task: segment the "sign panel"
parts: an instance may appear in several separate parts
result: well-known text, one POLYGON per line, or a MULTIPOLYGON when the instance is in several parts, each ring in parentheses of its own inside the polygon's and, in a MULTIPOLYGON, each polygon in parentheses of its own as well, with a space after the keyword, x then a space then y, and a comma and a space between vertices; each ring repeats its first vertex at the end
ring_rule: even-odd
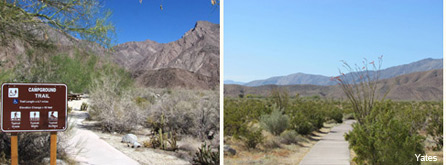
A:
POLYGON ((64 84, 50 84, 28 83, 3 83, 1 89, 1 130, 4 132, 27 132, 50 131, 64 131, 67 127, 67 86, 64 84))

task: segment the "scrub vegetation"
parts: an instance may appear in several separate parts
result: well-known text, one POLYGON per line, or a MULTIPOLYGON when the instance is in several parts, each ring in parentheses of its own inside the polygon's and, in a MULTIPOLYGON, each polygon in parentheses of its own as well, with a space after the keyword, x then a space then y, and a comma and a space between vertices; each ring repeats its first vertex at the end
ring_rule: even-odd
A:
MULTIPOLYGON (((428 152, 440 152, 443 148, 443 103, 439 101, 398 101, 386 100, 385 96, 379 99, 375 94, 376 88, 376 82, 379 78, 379 67, 381 58, 378 64, 365 61, 363 68, 352 68, 345 63, 347 70, 359 74, 345 74, 341 73, 339 77, 333 77, 332 80, 338 82, 346 96, 345 100, 322 99, 315 97, 288 96, 288 92, 280 87, 271 91, 269 97, 240 96, 236 98, 228 97, 224 98, 224 126, 225 144, 235 147, 245 155, 260 153, 264 153, 266 159, 278 148, 288 151, 289 146, 304 145, 323 129, 331 123, 341 123, 345 120, 352 119, 358 121, 353 126, 353 130, 346 134, 345 138, 349 143, 349 147, 356 155, 352 161, 358 164, 421 164, 414 155, 419 154, 424 155, 428 152), (369 71, 367 66, 374 69, 369 71)), ((225 153, 228 159, 227 163, 236 163, 239 156, 225 153)), ((290 154, 285 154, 277 157, 286 157, 290 154)), ((271 159, 280 162, 281 158, 271 159)), ((264 163, 265 159, 255 163, 264 163)))

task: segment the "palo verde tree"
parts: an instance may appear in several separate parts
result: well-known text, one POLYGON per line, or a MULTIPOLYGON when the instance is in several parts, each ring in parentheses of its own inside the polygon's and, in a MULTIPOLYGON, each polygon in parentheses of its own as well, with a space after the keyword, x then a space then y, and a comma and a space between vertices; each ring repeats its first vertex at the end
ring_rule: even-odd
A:
POLYGON ((42 37, 38 37, 37 32, 46 29, 47 25, 53 28, 80 39, 86 40, 98 43, 103 46, 110 46, 114 32, 114 27, 109 20, 111 12, 101 8, 101 0, 0 0, 0 40, 4 45, 11 38, 18 38, 32 44, 38 45, 48 39, 48 35, 45 31, 42 37))

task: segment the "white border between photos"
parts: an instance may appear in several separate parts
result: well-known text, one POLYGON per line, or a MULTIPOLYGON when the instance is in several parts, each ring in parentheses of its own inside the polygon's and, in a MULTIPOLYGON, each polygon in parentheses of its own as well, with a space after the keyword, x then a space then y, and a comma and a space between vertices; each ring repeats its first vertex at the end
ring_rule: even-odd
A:
MULTIPOLYGON (((446 64, 444 59, 445 49, 446 44, 445 43, 445 31, 446 33, 444 26, 445 28, 445 17, 446 15, 445 10, 446 6, 445 4, 446 0, 443 0, 443 66, 446 64)), ((446 102, 445 97, 445 89, 444 83, 446 79, 444 76, 445 74, 445 69, 443 68, 443 136, 444 136, 446 132, 444 128, 445 123, 446 123, 444 119, 445 119, 446 115, 445 114, 445 106, 444 106, 446 102)), ((443 148, 443 164, 446 164, 444 161, 445 155, 445 151, 443 148)), ((445 143, 443 140, 443 147, 445 143)))
POLYGON ((224 164, 224 120, 223 122, 224 114, 224 98, 223 94, 224 90, 224 85, 223 81, 224 73, 224 0, 220 0, 220 27, 220 85, 219 83, 220 90, 219 95, 220 93, 220 105, 219 103, 220 109, 220 134, 219 132, 220 140, 220 165, 224 164))

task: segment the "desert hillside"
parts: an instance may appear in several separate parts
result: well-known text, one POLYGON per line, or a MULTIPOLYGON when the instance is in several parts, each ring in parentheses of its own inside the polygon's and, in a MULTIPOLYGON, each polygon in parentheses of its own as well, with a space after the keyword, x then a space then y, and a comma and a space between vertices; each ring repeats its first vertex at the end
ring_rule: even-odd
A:
MULTIPOLYGON (((176 87, 190 89, 213 89, 219 84, 219 37, 220 29, 218 24, 214 24, 206 21, 198 21, 193 28, 184 34, 181 39, 168 43, 163 44, 148 40, 141 42, 130 42, 114 46, 112 49, 105 48, 95 43, 77 39, 59 30, 57 30, 45 24, 33 25, 32 30, 33 40, 11 37, 9 42, 0 44, 0 67, 4 69, 11 69, 19 64, 28 67, 32 64, 33 58, 47 59, 62 54, 67 55, 72 57, 76 54, 81 54, 86 58, 93 56, 99 57, 99 61, 110 61, 125 69, 129 72, 139 85, 147 87, 175 88, 176 87), (34 58, 29 54, 38 55, 34 58)), ((99 64, 107 62, 99 62, 99 64)))

